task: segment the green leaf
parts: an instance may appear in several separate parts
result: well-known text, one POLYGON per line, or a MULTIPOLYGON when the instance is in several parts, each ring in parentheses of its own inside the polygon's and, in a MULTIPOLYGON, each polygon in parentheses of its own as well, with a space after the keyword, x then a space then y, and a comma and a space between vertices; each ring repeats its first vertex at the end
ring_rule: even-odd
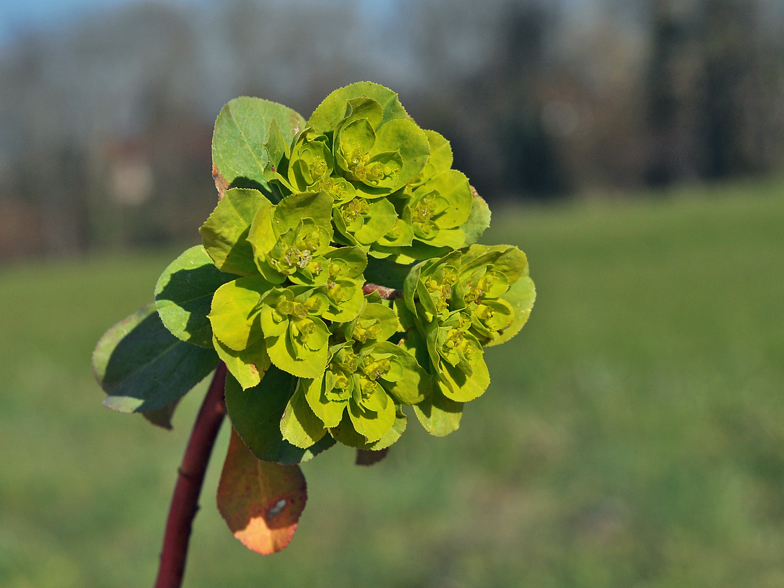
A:
POLYGON ((396 411, 395 420, 391 428, 376 442, 368 444, 365 448, 366 450, 375 451, 381 451, 389 448, 389 447, 400 439, 406 428, 407 424, 407 416, 398 408, 396 411))
POLYGON ((366 245, 370 245, 382 237, 394 227, 397 216, 394 206, 386 199, 381 199, 369 204, 369 211, 365 223, 354 235, 358 242, 366 245))
POLYGON ((465 236, 465 245, 471 245, 477 242, 486 229, 490 226, 491 212, 486 202, 476 191, 472 186, 471 189, 473 202, 470 214, 466 222, 460 226, 465 236))
POLYGON ((235 187, 267 188, 264 171, 268 161, 268 154, 264 146, 268 141, 271 122, 275 121, 286 142, 290 143, 293 138, 304 126, 304 119, 297 113, 286 106, 258 98, 240 97, 229 102, 221 111, 216 121, 212 144, 212 154, 214 166, 229 185, 235 187))
POLYGON ((394 182, 381 182, 381 185, 390 191, 394 191, 402 187, 420 173, 424 167, 430 155, 429 143, 425 134, 415 123, 410 120, 397 119, 383 124, 376 130, 376 140, 370 156, 383 153, 398 152, 402 160, 402 168, 394 177, 394 182))
POLYGON ((385 407, 376 412, 372 412, 365 409, 360 406, 351 399, 348 404, 348 408, 347 412, 355 431, 364 437, 366 442, 371 443, 380 439, 387 433, 394 423, 396 412, 394 404, 391 400, 387 402, 385 407))
POLYGON ((228 370, 237 380, 244 389, 250 388, 259 384, 271 364, 264 341, 260 340, 245 349, 238 351, 233 350, 226 346, 214 337, 213 341, 214 347, 219 357, 226 365, 228 370))
POLYGON ((260 208, 271 208, 272 204, 259 190, 245 189, 233 189, 228 191, 199 231, 202 236, 204 248, 213 260, 217 268, 223 272, 246 276, 254 275, 258 273, 254 260, 253 249, 248 239, 249 231, 255 215, 260 208))
MULTIPOLYGON (((414 236, 413 229, 410 224, 405 221, 401 218, 397 218, 395 223, 388 233, 378 240, 378 244, 382 247, 404 247, 411 246, 414 236)), ((373 250, 377 249, 374 245, 373 250)))
POLYGON ((305 398, 304 386, 300 384, 288 403, 280 423, 280 428, 283 438, 295 446, 306 449, 313 445, 326 434, 326 428, 310 407, 305 398))
POLYGON ((414 356, 392 343, 385 341, 375 345, 372 353, 389 353, 400 363, 403 369, 403 377, 394 382, 379 380, 383 388, 399 403, 410 405, 420 402, 431 393, 432 382, 430 376, 419 364, 414 356))
POLYGON ((374 247, 374 249, 395 255, 389 259, 400 264, 409 265, 419 260, 426 260, 448 254, 452 251, 451 247, 437 247, 429 245, 415 239, 410 246, 396 247, 392 248, 378 247, 374 247))
POLYGON ((507 341, 519 332, 528 320, 536 297, 536 292, 534 284, 530 277, 526 275, 513 284, 507 292, 500 299, 507 301, 512 307, 514 311, 514 319, 512 325, 505 330, 495 339, 486 346, 489 347, 498 345, 507 341))
POLYGON ((423 269, 427 271, 426 262, 421 262, 411 267, 404 280, 404 285, 403 289, 404 295, 404 301, 408 310, 415 314, 417 313, 415 298, 418 293, 418 286, 423 269))
POLYGON ((334 130, 338 123, 346 117, 348 101, 357 98, 365 97, 370 98, 380 104, 382 108, 382 123, 396 119, 407 119, 408 115, 400 103, 396 93, 381 85, 370 82, 358 82, 334 91, 321 103, 313 113, 308 121, 308 126, 312 126, 318 134, 325 134, 334 130))
POLYGON ((290 229, 296 229, 303 218, 312 218, 318 226, 327 229, 331 237, 332 199, 326 192, 304 192, 306 193, 293 194, 286 197, 275 207, 274 220, 274 231, 279 235, 290 229))
POLYGON ((265 149, 268 155, 268 161, 267 165, 273 173, 285 173, 286 169, 281 169, 281 164, 285 166, 286 162, 290 158, 289 147, 289 143, 281 132, 277 122, 273 119, 270 124, 268 140, 265 144, 265 149))
POLYGON ((414 406, 415 414, 422 425, 429 434, 439 437, 443 437, 455 431, 459 428, 463 407, 463 403, 453 401, 445 397, 438 388, 434 387, 432 394, 422 402, 414 406))
POLYGON ((208 348, 212 348, 212 328, 207 316, 209 312, 214 292, 222 285, 236 278, 236 276, 219 271, 203 247, 199 245, 188 249, 167 267, 159 278, 155 288, 155 305, 161 320, 171 333, 183 341, 208 348))
POLYGON ((291 331, 294 322, 290 320, 287 332, 279 336, 267 337, 265 340, 270 358, 275 366, 295 376, 303 378, 317 378, 324 372, 328 359, 328 346, 329 330, 321 319, 313 316, 308 319, 315 325, 315 331, 309 336, 315 340, 323 343, 315 349, 293 341, 291 331))
POLYGON ((471 366, 474 370, 470 376, 463 372, 459 367, 451 365, 445 361, 441 361, 438 371, 439 378, 438 383, 442 393, 448 398, 457 402, 464 403, 477 398, 485 392, 490 383, 490 375, 484 359, 480 356, 479 360, 472 361, 471 366))
POLYGON ((334 427, 339 424, 346 406, 346 402, 331 401, 324 392, 324 376, 314 379, 302 379, 301 381, 305 391, 305 397, 312 411, 327 428, 334 427))
POLYGON ((353 98, 347 101, 346 118, 340 123, 341 129, 338 131, 341 132, 352 123, 358 120, 366 120, 373 130, 382 124, 383 116, 383 108, 379 102, 367 97, 353 98))
POLYGON ((390 403, 393 408, 394 416, 394 421, 392 425, 380 439, 376 441, 368 443, 364 436, 363 436, 356 431, 347 410, 338 426, 330 429, 330 433, 336 440, 345 445, 359 449, 371 451, 380 451, 389 447, 397 441, 402 435, 406 428, 407 418, 403 412, 394 408, 394 404, 390 403))
POLYGON ((307 498, 305 478, 297 465, 284 466, 258 460, 243 442, 238 434, 233 429, 227 455, 222 471, 217 492, 217 503, 218 509, 234 536, 248 548, 265 556, 280 551, 288 545, 296 529, 298 520, 305 506, 307 498))
POLYGON ((304 462, 333 445, 334 441, 326 436, 313 446, 307 449, 297 448, 283 439, 280 428, 280 422, 287 404, 297 387, 296 378, 272 366, 258 385, 244 391, 234 377, 229 374, 226 381, 225 394, 226 407, 233 426, 242 439, 256 457, 264 461, 276 462, 284 465, 304 462))
POLYGON ((417 185, 433 177, 450 169, 453 162, 453 156, 450 144, 441 134, 431 130, 423 129, 423 131, 427 137, 430 148, 430 156, 426 165, 419 176, 414 180, 414 184, 417 185))
POLYGON ((97 343, 92 359, 94 373, 100 385, 108 395, 104 402, 105 406, 121 412, 147 412, 163 408, 179 399, 215 369, 219 359, 214 351, 186 343, 178 339, 168 331, 161 321, 153 303, 149 304, 109 329, 97 343))
POLYGON ((237 279, 227 283, 218 288, 214 294, 212 301, 211 310, 208 316, 211 323, 214 334, 220 341, 231 349, 238 351, 245 349, 263 336, 259 319, 257 307, 263 294, 271 289, 271 285, 259 275, 237 279))
POLYGON ((365 280, 370 283, 384 286, 395 289, 402 290, 404 282, 412 266, 408 265, 401 265, 388 260, 381 259, 377 259, 372 256, 368 258, 368 264, 364 272, 365 280))

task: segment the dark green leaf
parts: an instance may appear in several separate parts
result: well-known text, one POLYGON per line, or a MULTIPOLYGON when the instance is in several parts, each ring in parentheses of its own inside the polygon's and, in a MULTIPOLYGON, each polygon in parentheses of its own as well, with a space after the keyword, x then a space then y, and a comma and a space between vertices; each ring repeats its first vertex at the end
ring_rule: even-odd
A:
POLYGON ((289 374, 271 366, 258 386, 243 390, 235 378, 228 374, 226 382, 225 397, 228 414, 235 429, 257 458, 286 465, 307 461, 317 454, 333 445, 335 441, 326 436, 308 449, 297 448, 283 439, 280 429, 280 422, 288 402, 297 387, 297 379, 289 374))
POLYGON ((380 285, 395 289, 402 290, 404 282, 412 266, 399 264, 387 259, 379 259, 369 256, 368 259, 368 264, 364 272, 365 279, 369 283, 380 285))
POLYGON ((166 268, 158 280, 155 290, 155 304, 162 321, 172 334, 183 341, 207 348, 212 348, 212 329, 207 315, 210 311, 213 294, 221 285, 236 278, 236 276, 219 271, 203 247, 199 245, 189 249, 182 254, 166 268))
POLYGON ((179 399, 203 379, 217 366, 218 358, 213 349, 205 349, 179 340, 166 329, 156 311, 154 304, 149 304, 108 330, 99 341, 94 351, 92 360, 95 376, 108 396, 104 401, 105 406, 121 412, 147 412, 163 408, 179 399))

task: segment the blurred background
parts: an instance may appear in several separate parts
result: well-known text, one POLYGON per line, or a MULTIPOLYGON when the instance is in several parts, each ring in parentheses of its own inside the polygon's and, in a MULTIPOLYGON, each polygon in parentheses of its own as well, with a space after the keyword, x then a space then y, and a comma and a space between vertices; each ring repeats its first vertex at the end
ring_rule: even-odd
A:
POLYGON ((0 0, 0 553, 0 587, 124 587, 152 585, 174 476, 203 390, 188 394, 175 416, 173 433, 104 409, 88 363, 92 347, 104 330, 151 299, 156 277, 181 249, 199 242, 197 230, 216 203, 210 172, 211 125, 223 104, 241 94, 282 102, 307 116, 331 90, 354 81, 371 80, 392 87, 416 122, 451 139, 456 165, 490 203, 495 220, 484 241, 514 243, 528 253, 539 296, 528 326, 511 342, 486 354, 493 380, 487 395, 467 406, 461 430, 445 439, 428 438, 411 414, 409 430, 385 461, 369 469, 354 467, 352 452, 336 448, 304 466, 310 500, 290 548, 266 559, 248 552, 232 538, 215 509, 213 498, 229 431, 224 427, 197 518, 186 586, 563 587, 784 587, 784 3, 774 0, 192 0, 0 0))

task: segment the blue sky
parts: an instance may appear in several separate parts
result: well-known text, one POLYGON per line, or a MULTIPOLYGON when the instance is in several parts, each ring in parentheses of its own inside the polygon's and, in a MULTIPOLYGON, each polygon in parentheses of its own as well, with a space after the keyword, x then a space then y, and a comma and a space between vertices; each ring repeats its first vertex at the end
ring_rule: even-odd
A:
POLYGON ((132 0, 0 0, 0 42, 6 43, 17 34, 49 26, 59 22, 69 22, 106 7, 126 3, 132 0))
MULTIPOLYGON (((6 44, 20 34, 30 31, 46 29, 55 26, 69 25, 83 17, 108 9, 145 0, 0 0, 0 44, 6 44)), ((396 0, 360 0, 364 9, 377 15, 394 9, 396 0)), ((186 5, 191 4, 199 5, 212 4, 220 0, 148 0, 186 5)), ((317 2, 326 0, 312 0, 317 2)))
MULTIPOLYGON (((85 16, 100 12, 105 9, 132 3, 139 0, 0 0, 0 43, 6 43, 18 34, 33 30, 43 29, 57 25, 70 24, 85 16)), ((181 4, 204 4, 205 0, 174 0, 181 4)))

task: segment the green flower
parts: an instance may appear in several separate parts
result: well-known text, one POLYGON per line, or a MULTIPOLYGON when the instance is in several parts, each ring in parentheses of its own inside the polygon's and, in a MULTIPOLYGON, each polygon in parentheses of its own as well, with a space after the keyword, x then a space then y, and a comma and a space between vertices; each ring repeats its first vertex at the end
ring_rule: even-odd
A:
POLYGON ((393 230, 398 220, 396 210, 390 201, 386 198, 370 201, 364 198, 355 198, 335 208, 333 212, 333 219, 338 239, 346 244, 359 246, 367 251, 388 233, 393 230))
POLYGON ((419 319, 423 324, 433 321, 439 317, 444 318, 452 311, 452 300, 454 287, 457 283, 461 267, 460 263, 462 255, 461 251, 456 251, 439 258, 429 260, 419 264, 410 271, 404 283, 404 298, 406 305, 419 319))
POLYGON ((368 346, 355 350, 351 341, 337 346, 333 350, 332 358, 323 376, 306 383, 306 398, 312 410, 327 428, 336 427, 341 421, 346 407, 356 431, 364 437, 366 442, 372 442, 381 438, 392 425, 395 419, 395 411, 394 402, 381 384, 389 378, 400 379, 402 372, 398 364, 393 365, 387 354, 374 353, 374 346, 368 346))
POLYGON ((319 186, 322 181, 326 180, 331 176, 334 164, 328 138, 322 134, 318 134, 311 128, 306 128, 295 138, 288 166, 288 180, 294 191, 301 192, 307 191, 319 186))
POLYGON ((430 155, 425 166, 419 174, 407 184, 406 189, 409 193, 430 179, 450 169, 453 162, 453 156, 450 144, 441 134, 431 130, 423 130, 426 136, 430 147, 430 155))
POLYGON ((481 344, 469 331, 472 324, 471 313, 464 311, 455 311, 448 315, 446 319, 430 322, 425 328, 427 348, 436 380, 440 391, 449 399, 458 402, 466 402, 481 396, 490 384, 489 372, 483 357, 483 350, 481 344))
POLYGON ((361 345, 369 342, 386 341, 398 330, 398 320, 395 311, 381 303, 378 295, 370 294, 364 297, 361 312, 349 322, 335 325, 333 329, 335 335, 347 341, 358 341, 361 345))
POLYGON ((404 188, 390 196, 400 217, 394 227, 371 247, 374 256, 381 258, 394 255, 399 263, 410 263, 415 260, 435 257, 464 246, 470 236, 461 229, 471 215, 474 199, 467 179, 461 172, 450 169, 452 162, 452 153, 448 142, 439 134, 433 131, 425 131, 430 147, 430 156, 426 165, 418 175, 406 184, 404 188))
POLYGON ((406 336, 405 346, 421 357, 425 346, 430 361, 429 370, 444 397, 455 402, 467 402, 481 395, 489 384, 489 374, 483 358, 483 347, 505 341, 519 331, 529 314, 535 295, 533 284, 527 276, 527 262, 524 254, 512 246, 475 246, 420 263, 410 271, 404 283, 404 313, 398 304, 401 323, 412 323, 420 336, 406 336))
POLYGON ((407 119, 384 120, 384 111, 380 103, 370 97, 360 96, 345 100, 345 117, 335 125, 333 137, 333 153, 336 167, 341 175, 354 184, 360 195, 369 198, 378 198, 395 192, 419 174, 425 165, 429 156, 429 145, 426 134, 414 123, 407 119))
POLYGON ((332 199, 324 192, 305 192, 287 196, 277 205, 260 206, 249 229, 248 240, 253 247, 254 260, 259 272, 271 283, 280 284, 287 279, 297 284, 320 285, 326 282, 324 254, 331 250, 330 244, 333 234, 331 222, 332 199))
POLYGON ((309 381, 303 381, 306 388, 305 396, 312 411, 328 428, 338 427, 347 412, 352 429, 362 437, 362 444, 376 442, 388 432, 395 422, 396 404, 414 404, 424 399, 430 390, 430 378, 411 355, 392 343, 385 341, 363 344, 352 340, 335 346, 332 350, 332 357, 323 376, 309 381))
POLYGON ((259 317, 261 300, 274 286, 259 275, 237 279, 224 284, 215 291, 212 299, 210 312, 207 316, 211 324, 213 335, 213 344, 219 356, 244 389, 252 387, 259 383, 270 363, 259 317))
POLYGON ((402 217, 413 229, 414 239, 424 244, 435 247, 447 247, 454 249, 462 247, 466 238, 460 227, 469 217, 473 201, 467 178, 461 172, 454 170, 447 170, 422 184, 414 190, 411 197, 404 207, 402 217))
POLYGON ((322 316, 327 320, 339 322, 352 321, 360 312, 364 304, 364 295, 362 289, 364 282, 363 272, 367 264, 367 258, 362 250, 356 247, 341 247, 326 253, 324 257, 326 265, 326 283, 317 290, 328 299, 329 306, 322 316))
POLYGON ((459 279, 455 287, 452 307, 456 309, 466 309, 470 311, 472 319, 471 333, 484 345, 498 344, 510 338, 521 329, 530 312, 535 296, 533 283, 528 276, 528 267, 526 255, 516 247, 504 245, 496 246, 472 245, 462 255, 459 279))
POLYGON ((307 401, 313 414, 329 429, 341 428, 336 433, 338 439, 352 446, 362 446, 377 442, 388 433, 398 419, 396 405, 420 403, 431 391, 431 379, 413 356, 387 339, 397 332, 398 322, 395 312, 383 304, 368 300, 380 300, 377 296, 369 295, 363 302, 362 312, 352 321, 334 325, 333 330, 337 343, 330 348, 330 360, 324 373, 318 377, 302 381, 307 401))
POLYGON ((270 184, 277 186, 282 195, 287 195, 299 192, 327 192, 333 199, 335 205, 342 204, 355 197, 356 191, 350 182, 343 178, 334 174, 334 160, 331 147, 331 138, 323 134, 319 134, 309 127, 300 132, 294 139, 291 150, 285 143, 282 134, 277 130, 277 125, 274 120, 271 125, 269 142, 265 145, 269 155, 269 161, 265 174, 270 184))
POLYGON ((444 320, 452 311, 464 310, 469 312, 471 320, 470 333, 484 346, 498 344, 507 340, 519 331, 529 315, 535 296, 533 283, 528 276, 527 260, 524 253, 512 246, 495 246, 473 245, 465 250, 453 252, 440 258, 428 260, 414 267, 407 277, 404 287, 404 298, 406 306, 417 318, 421 325, 437 320, 444 320))
POLYGON ((260 303, 260 321, 265 343, 271 362, 278 368, 298 377, 307 378, 314 378, 322 375, 328 359, 328 343, 331 331, 320 317, 326 313, 330 304, 327 297, 315 289, 305 286, 292 286, 285 288, 274 288, 266 293, 260 303))

